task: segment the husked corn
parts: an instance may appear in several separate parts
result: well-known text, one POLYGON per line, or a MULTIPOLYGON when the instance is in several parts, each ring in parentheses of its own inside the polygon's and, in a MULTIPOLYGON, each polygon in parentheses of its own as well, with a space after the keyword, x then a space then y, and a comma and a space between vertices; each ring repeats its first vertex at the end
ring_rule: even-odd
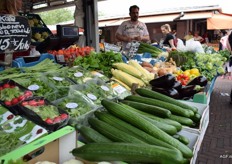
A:
POLYGON ((142 77, 142 73, 137 70, 137 69, 132 66, 125 63, 115 63, 114 62, 113 67, 117 68, 117 69, 127 73, 135 77, 140 78, 142 77))
POLYGON ((131 88, 134 83, 139 85, 140 87, 145 86, 145 83, 141 80, 127 73, 120 70, 115 69, 111 69, 111 70, 113 77, 114 77, 119 80, 121 81, 131 88))

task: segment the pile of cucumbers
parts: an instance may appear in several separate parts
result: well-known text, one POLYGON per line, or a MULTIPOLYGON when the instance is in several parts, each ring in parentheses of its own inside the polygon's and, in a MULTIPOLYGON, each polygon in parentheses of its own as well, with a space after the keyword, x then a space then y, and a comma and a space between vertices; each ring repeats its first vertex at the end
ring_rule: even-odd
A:
POLYGON ((182 129, 182 125, 195 126, 200 122, 200 115, 195 107, 190 106, 174 99, 156 92, 143 88, 139 88, 134 91, 138 94, 136 95, 131 95, 121 100, 116 101, 104 99, 101 103, 105 110, 101 111, 95 111, 95 117, 88 118, 89 126, 79 126, 78 129, 86 144, 83 146, 73 149, 72 153, 73 155, 88 161, 117 161, 147 163, 176 164, 189 163, 193 155, 193 151, 188 146, 189 142, 188 138, 177 133, 182 129))

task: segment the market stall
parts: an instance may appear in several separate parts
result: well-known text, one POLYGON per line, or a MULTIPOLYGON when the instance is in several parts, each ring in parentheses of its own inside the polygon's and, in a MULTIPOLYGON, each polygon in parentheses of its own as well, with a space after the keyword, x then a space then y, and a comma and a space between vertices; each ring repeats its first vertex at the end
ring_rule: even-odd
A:
MULTIPOLYGON (((204 53, 174 51, 166 52, 154 46, 147 44, 141 44, 134 56, 124 56, 119 52, 107 51, 97 52, 91 47, 81 48, 71 44, 67 49, 52 50, 47 54, 42 55, 50 56, 35 62, 26 63, 21 59, 14 60, 13 67, 0 72, 0 87, 1 95, 0 122, 2 137, 1 144, 5 144, 5 138, 12 138, 15 142, 6 150, 1 150, 1 161, 24 159, 29 163, 47 160, 51 162, 61 163, 76 157, 81 160, 96 161, 155 162, 153 161, 165 162, 169 161, 194 163, 209 121, 209 108, 210 96, 213 90, 214 83, 218 75, 225 72, 221 69, 227 58, 227 52, 209 51, 211 47, 205 47, 204 53), (62 138, 67 138, 70 143, 58 148, 60 153, 52 158, 48 158, 49 151, 33 156, 33 151, 44 146, 46 150, 53 141, 58 139, 60 145, 64 144, 62 138), (67 67, 56 62, 57 56, 64 57, 67 67), (86 156, 92 149, 97 150, 92 156, 86 156), (138 147, 144 154, 139 156, 138 147), (149 151, 154 153, 149 157, 149 151), (201 102, 200 99, 207 99, 201 102), (174 146, 179 150, 173 149, 174 146), (115 156, 116 152, 120 155, 115 156)), ((55 146, 53 145, 50 151, 54 151, 55 146)))

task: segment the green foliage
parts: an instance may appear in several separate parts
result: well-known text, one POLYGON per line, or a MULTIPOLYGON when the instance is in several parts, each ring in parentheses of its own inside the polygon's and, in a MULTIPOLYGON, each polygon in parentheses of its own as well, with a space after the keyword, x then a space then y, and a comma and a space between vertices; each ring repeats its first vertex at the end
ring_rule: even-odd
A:
POLYGON ((64 8, 60 9, 58 9, 45 12, 41 13, 38 13, 43 21, 46 23, 44 24, 50 25, 54 25, 58 23, 67 21, 74 20, 73 14, 71 10, 64 8))

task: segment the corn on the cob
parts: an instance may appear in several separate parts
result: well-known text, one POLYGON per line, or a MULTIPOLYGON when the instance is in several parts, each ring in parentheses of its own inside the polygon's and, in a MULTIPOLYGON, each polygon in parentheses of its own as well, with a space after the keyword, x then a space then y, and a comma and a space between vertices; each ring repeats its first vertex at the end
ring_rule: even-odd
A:
POLYGON ((142 77, 142 73, 140 72, 134 67, 125 63, 121 63, 123 62, 119 63, 115 63, 114 62, 113 67, 117 68, 117 69, 127 73, 131 75, 140 79, 142 77))
POLYGON ((150 72, 149 72, 141 66, 138 62, 134 60, 131 60, 127 63, 130 65, 136 68, 138 71, 142 73, 142 79, 146 84, 150 83, 148 82, 153 79, 150 74, 150 72))
POLYGON ((127 73, 120 70, 115 69, 111 69, 112 75, 117 79, 121 81, 127 85, 131 88, 133 84, 138 84, 139 87, 145 86, 145 83, 141 80, 127 73))

